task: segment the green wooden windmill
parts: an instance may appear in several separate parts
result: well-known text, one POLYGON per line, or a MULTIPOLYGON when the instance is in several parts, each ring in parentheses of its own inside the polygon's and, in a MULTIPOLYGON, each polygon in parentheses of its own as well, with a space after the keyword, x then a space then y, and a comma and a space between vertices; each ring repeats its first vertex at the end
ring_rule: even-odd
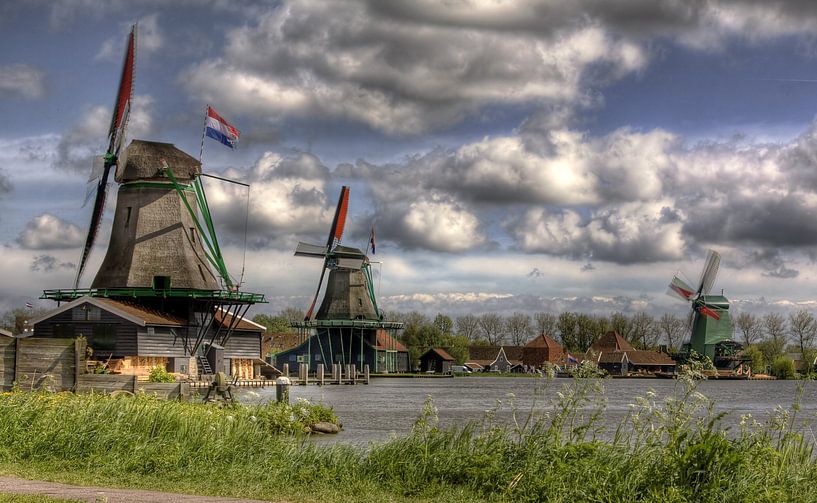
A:
POLYGON ((669 286, 669 293, 690 303, 691 307, 688 324, 691 329, 691 337, 687 347, 699 354, 708 356, 714 362, 716 355, 716 348, 719 343, 731 340, 732 330, 729 312, 729 300, 723 295, 714 295, 710 294, 718 272, 720 261, 720 253, 710 249, 707 254, 705 265, 701 273, 698 287, 694 289, 675 274, 669 286))

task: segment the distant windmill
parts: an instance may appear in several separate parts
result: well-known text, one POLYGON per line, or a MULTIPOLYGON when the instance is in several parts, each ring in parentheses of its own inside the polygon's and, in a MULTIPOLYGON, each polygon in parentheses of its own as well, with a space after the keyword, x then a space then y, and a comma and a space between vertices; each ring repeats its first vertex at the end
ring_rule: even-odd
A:
POLYGON ((133 25, 128 37, 121 76, 108 134, 108 148, 103 158, 103 165, 101 174, 97 183, 95 199, 89 229, 78 265, 74 285, 77 289, 89 256, 95 242, 102 219, 105 204, 108 180, 111 168, 117 165, 119 153, 124 142, 127 124, 132 103, 134 71, 135 70, 137 25, 133 25))
POLYGON ((349 197, 349 187, 343 185, 326 245, 315 245, 299 242, 294 255, 323 259, 324 263, 314 297, 305 316, 306 322, 313 318, 313 314, 326 272, 330 271, 325 295, 316 317, 318 319, 364 319, 375 320, 379 319, 369 268, 369 261, 366 255, 359 249, 340 245, 347 216, 349 197))
POLYGON ((690 303, 689 325, 691 330, 690 348, 700 354, 708 356, 714 361, 716 356, 715 349, 718 344, 731 339, 731 326, 729 314, 729 300, 722 295, 711 295, 710 293, 718 273, 720 261, 720 254, 713 250, 709 250, 706 259, 697 288, 693 288, 676 275, 669 286, 669 293, 690 303))

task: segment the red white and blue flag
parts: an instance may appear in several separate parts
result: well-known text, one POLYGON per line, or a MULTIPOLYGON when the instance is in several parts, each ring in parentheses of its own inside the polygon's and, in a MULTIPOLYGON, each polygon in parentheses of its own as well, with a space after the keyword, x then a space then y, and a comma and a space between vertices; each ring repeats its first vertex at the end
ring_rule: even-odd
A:
POLYGON ((372 253, 373 254, 375 254, 376 243, 375 242, 375 231, 373 226, 371 230, 370 241, 370 245, 372 253))
POLYGON ((567 353, 566 357, 567 363, 572 364, 576 364, 578 363, 578 359, 574 356, 569 353, 567 353))
POLYGON ((206 136, 210 137, 231 148, 236 148, 240 132, 220 116, 213 108, 208 106, 206 121, 206 136))

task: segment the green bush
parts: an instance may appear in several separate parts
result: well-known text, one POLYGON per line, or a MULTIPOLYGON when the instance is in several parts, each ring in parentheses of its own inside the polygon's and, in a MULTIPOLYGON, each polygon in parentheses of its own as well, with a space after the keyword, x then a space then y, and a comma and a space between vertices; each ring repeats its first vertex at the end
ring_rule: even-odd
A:
POLYGON ((792 379, 796 378, 796 372, 794 362, 790 359, 784 356, 777 357, 772 364, 771 370, 772 374, 780 379, 792 379))
POLYGON ((172 383, 177 381, 174 375, 161 366, 155 366, 150 368, 148 381, 152 383, 172 383))

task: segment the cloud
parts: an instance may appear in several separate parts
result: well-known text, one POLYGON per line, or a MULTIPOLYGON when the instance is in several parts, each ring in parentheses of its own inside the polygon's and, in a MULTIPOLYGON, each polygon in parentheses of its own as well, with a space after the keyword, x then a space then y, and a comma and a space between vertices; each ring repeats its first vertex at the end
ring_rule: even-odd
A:
POLYGON ((649 203, 628 203, 591 212, 587 218, 572 210, 549 211, 542 208, 530 208, 519 218, 512 218, 506 224, 506 228, 522 249, 527 252, 569 256, 583 260, 592 259, 624 264, 682 259, 685 244, 681 223, 662 223, 661 212, 667 202, 649 203))
MULTIPOLYGON (((138 20, 137 43, 137 56, 142 57, 162 49, 165 44, 165 38, 158 21, 159 17, 157 13, 153 13, 138 20)), ((130 32, 132 24, 131 22, 122 23, 122 33, 116 36, 106 39, 102 44, 94 59, 98 61, 110 61, 119 63, 122 59, 127 41, 127 36, 130 32)))
POLYGON ((76 264, 69 262, 61 262, 56 257, 49 255, 37 255, 33 260, 29 269, 34 272, 52 272, 61 269, 66 269, 70 270, 76 268, 76 264))
POLYGON ((33 66, 26 64, 13 64, 11 65, 0 65, 0 99, 10 99, 19 98, 32 100, 42 98, 46 95, 45 76, 43 71, 33 66))
POLYGON ((0 195, 11 192, 12 188, 12 184, 6 175, 0 170, 0 195))
POLYGON ((275 246, 292 250, 299 239, 324 241, 334 215, 336 194, 327 194, 330 175, 329 171, 316 156, 306 153, 298 153, 288 156, 267 152, 249 169, 229 169, 224 174, 229 178, 251 184, 249 216, 246 211, 246 188, 235 185, 208 181, 206 186, 209 204, 219 223, 232 241, 243 240, 244 225, 246 220, 250 239, 247 245, 253 248, 275 246))
POLYGON ((73 248, 81 246, 84 241, 84 235, 78 227, 50 214, 46 213, 34 218, 26 226, 17 238, 17 243, 25 249, 38 250, 48 250, 73 248))
MULTIPOLYGON (((208 102, 218 95, 232 111, 262 115, 318 116, 358 122, 388 134, 414 134, 454 124, 492 104, 563 103, 590 103, 585 78, 597 83, 620 77, 644 67, 647 57, 638 45, 610 35, 601 25, 581 21, 545 32, 530 32, 523 29, 492 30, 477 22, 466 26, 452 26, 382 15, 364 1, 343 2, 292 0, 260 17, 257 23, 229 31, 223 56, 192 66, 179 79, 195 96, 208 102), (225 97, 224 88, 235 90, 225 97)), ((474 9, 489 15, 490 5, 473 5, 474 9)))
MULTIPOLYGON (((86 108, 80 117, 68 130, 63 133, 56 150, 56 159, 54 163, 56 168, 77 173, 85 173, 90 171, 95 156, 103 155, 107 146, 107 138, 111 120, 111 108, 99 105, 86 108)), ((153 97, 148 95, 138 95, 133 97, 133 103, 128 121, 126 142, 133 138, 145 138, 153 131, 153 121, 152 116, 154 101, 153 97)), ((123 143, 123 149, 128 144, 123 143)))

